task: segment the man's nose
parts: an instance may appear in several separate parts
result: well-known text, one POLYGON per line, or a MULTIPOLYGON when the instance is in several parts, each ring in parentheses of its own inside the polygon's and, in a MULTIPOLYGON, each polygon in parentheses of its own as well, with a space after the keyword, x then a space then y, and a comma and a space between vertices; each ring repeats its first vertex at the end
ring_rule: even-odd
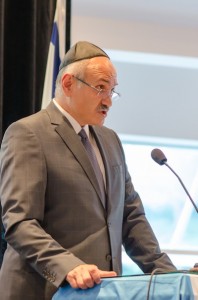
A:
POLYGON ((106 96, 103 100, 102 98, 102 105, 104 105, 108 107, 108 108, 112 106, 112 99, 110 95, 106 96))

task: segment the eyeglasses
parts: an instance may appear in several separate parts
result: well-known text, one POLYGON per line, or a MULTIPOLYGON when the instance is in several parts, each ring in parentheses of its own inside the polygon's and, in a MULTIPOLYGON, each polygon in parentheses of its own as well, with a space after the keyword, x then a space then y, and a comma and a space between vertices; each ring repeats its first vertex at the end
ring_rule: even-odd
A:
POLYGON ((93 89, 98 92, 97 94, 99 97, 100 95, 102 99, 104 99, 108 97, 109 97, 113 100, 116 100, 120 98, 120 94, 119 93, 114 91, 114 90, 109 91, 99 88, 97 88, 81 79, 73 75, 73 77, 82 83, 93 89))

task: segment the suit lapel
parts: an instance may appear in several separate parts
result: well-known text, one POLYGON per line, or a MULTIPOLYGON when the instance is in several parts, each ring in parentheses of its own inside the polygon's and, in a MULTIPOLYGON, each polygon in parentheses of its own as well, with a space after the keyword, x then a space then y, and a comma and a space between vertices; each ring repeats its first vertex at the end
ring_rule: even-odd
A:
POLYGON ((94 171, 85 149, 81 141, 79 136, 78 136, 69 122, 66 117, 63 116, 58 110, 53 103, 50 103, 46 110, 47 110, 49 116, 52 124, 56 125, 55 130, 59 135, 78 161, 84 170, 86 174, 97 193, 104 207, 104 201, 102 198, 98 182, 94 171))

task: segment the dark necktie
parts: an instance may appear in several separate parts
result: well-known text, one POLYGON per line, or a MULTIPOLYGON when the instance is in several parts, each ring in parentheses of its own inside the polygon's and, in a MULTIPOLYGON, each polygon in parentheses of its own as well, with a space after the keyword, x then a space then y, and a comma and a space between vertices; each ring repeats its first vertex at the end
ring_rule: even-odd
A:
POLYGON ((105 190, 103 176, 97 160, 96 155, 92 146, 84 129, 81 129, 80 133, 79 131, 79 135, 81 138, 81 140, 87 152, 88 156, 90 160, 94 170, 99 184, 103 202, 104 205, 105 203, 105 190))

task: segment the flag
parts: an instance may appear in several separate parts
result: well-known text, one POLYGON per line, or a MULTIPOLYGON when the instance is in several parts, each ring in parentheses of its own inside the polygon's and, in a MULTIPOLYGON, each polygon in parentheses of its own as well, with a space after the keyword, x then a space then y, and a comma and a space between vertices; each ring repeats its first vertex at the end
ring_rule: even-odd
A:
POLYGON ((55 82, 58 72, 60 63, 64 56, 65 52, 65 31, 66 25, 65 27, 66 17, 66 0, 57 0, 57 1, 54 20, 51 39, 49 48, 47 64, 44 84, 42 100, 41 108, 45 108, 49 102, 54 96, 55 86, 55 82))

